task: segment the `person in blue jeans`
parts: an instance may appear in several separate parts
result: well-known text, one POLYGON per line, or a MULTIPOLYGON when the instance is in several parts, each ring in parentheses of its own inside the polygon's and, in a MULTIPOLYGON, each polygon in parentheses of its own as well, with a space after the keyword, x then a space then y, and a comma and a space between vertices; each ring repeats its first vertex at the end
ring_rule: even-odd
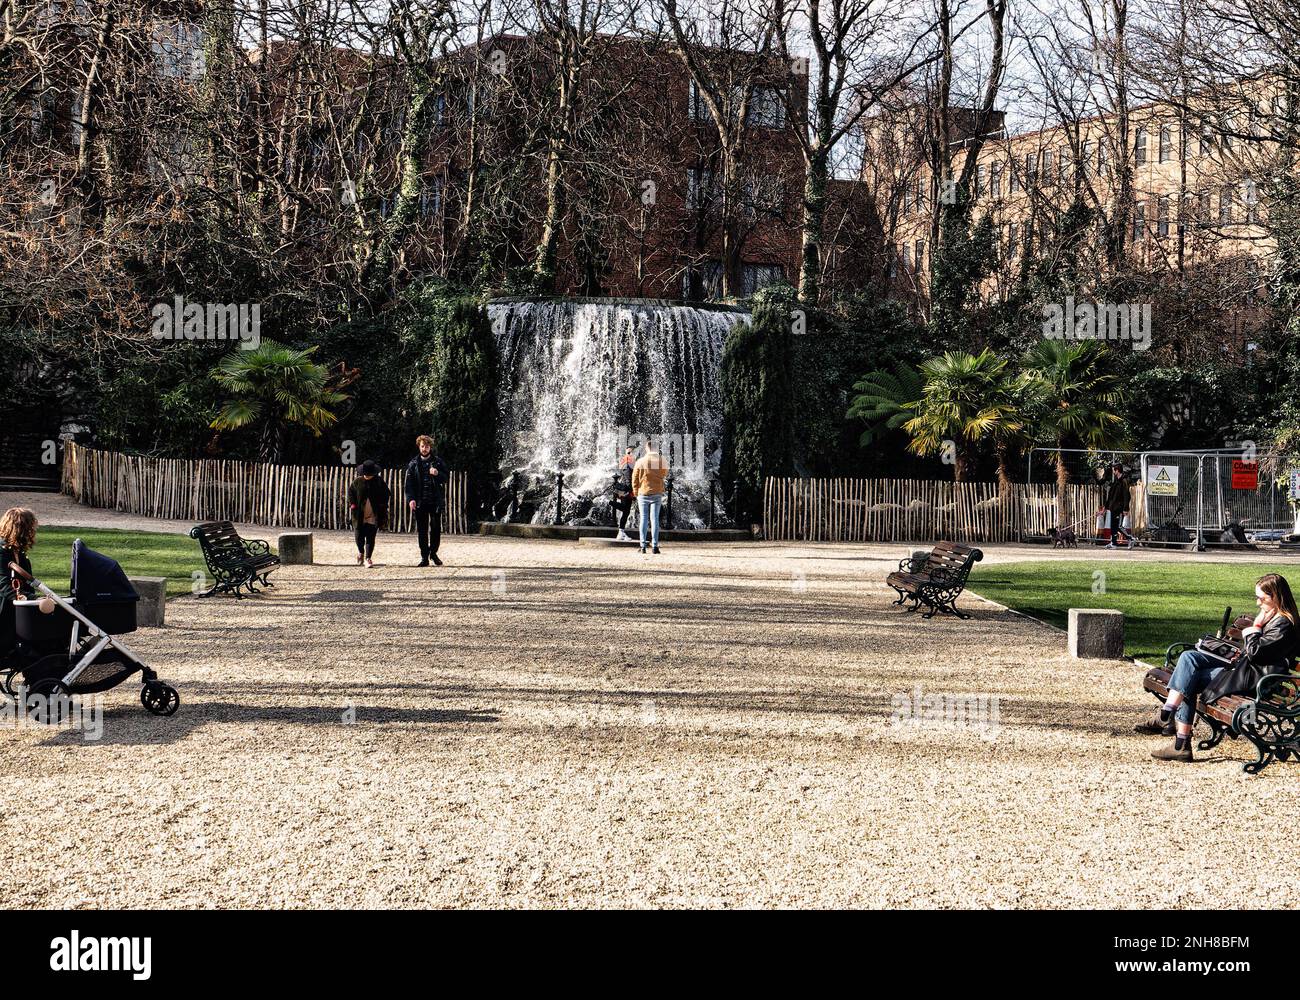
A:
POLYGON ((664 496, 666 479, 669 473, 669 464, 654 447, 651 440, 645 442, 645 453, 635 464, 632 477, 632 492, 637 497, 639 517, 639 552, 644 555, 647 547, 647 529, 650 529, 654 555, 660 554, 659 540, 660 530, 660 511, 664 496))
POLYGON ((1192 762, 1191 739, 1197 699, 1213 685, 1212 699, 1242 693, 1253 694, 1259 679, 1268 674, 1294 671, 1297 646, 1300 641, 1299 615, 1288 581, 1278 574, 1267 574, 1256 582, 1255 595, 1259 610, 1251 625, 1241 630, 1241 641, 1247 669, 1239 673, 1226 688, 1220 678, 1228 668, 1221 660, 1197 649, 1183 651, 1169 681, 1169 693, 1164 705, 1153 719, 1134 728, 1141 734, 1168 734, 1172 722, 1174 743, 1153 752, 1152 757, 1164 761, 1192 762))

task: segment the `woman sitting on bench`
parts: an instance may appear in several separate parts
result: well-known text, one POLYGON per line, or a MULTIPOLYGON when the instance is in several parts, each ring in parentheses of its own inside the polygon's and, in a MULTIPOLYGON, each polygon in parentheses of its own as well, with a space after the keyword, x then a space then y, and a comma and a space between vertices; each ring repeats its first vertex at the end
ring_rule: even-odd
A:
POLYGON ((1169 693, 1166 702, 1153 719, 1136 727, 1137 731, 1146 734, 1168 734, 1170 723, 1175 722, 1173 745, 1152 752, 1157 760, 1188 762, 1192 761, 1191 738, 1198 696, 1213 686, 1208 694, 1213 699, 1235 694, 1253 694, 1260 678, 1266 675, 1293 671, 1300 637, 1300 617, 1287 580, 1279 574, 1267 574, 1256 581, 1255 596, 1260 609, 1251 625, 1241 630, 1244 663, 1229 667, 1221 660, 1198 649, 1185 650, 1180 656, 1169 682, 1169 693), (1231 676, 1221 677, 1227 669, 1232 671, 1231 676))

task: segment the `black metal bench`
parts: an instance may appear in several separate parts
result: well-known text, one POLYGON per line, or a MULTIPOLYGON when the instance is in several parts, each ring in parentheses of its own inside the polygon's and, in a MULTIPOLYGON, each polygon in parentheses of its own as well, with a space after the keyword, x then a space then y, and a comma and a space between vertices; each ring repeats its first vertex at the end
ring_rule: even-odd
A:
MULTIPOLYGON (((1254 745, 1258 758, 1242 766, 1247 774, 1257 774, 1275 760, 1284 762, 1293 757, 1300 759, 1300 674, 1274 674, 1263 677, 1257 685, 1254 697, 1242 695, 1223 696, 1208 706, 1199 700, 1195 707, 1196 716, 1210 726, 1211 736, 1199 742, 1198 749, 1206 752, 1218 745, 1225 735, 1233 739, 1244 737, 1254 745)), ((1143 687, 1163 704, 1168 696, 1168 686, 1177 657, 1184 650, 1194 648, 1193 644, 1179 643, 1168 647, 1165 668, 1153 668, 1144 676, 1143 687)))
POLYGON ((890 574, 885 583, 900 595, 893 603, 898 606, 910 600, 909 613, 924 605, 928 609, 922 617, 928 619, 940 611, 964 619, 971 618, 956 607, 955 601, 964 589, 972 566, 983 558, 982 550, 974 547, 950 542, 939 542, 921 564, 917 566, 911 558, 902 560, 897 571, 890 574))
POLYGON ((255 582, 268 587, 273 586, 268 578, 270 572, 281 563, 279 557, 273 554, 265 541, 242 539, 230 521, 200 523, 191 530, 190 535, 199 541, 208 569, 215 582, 213 587, 199 596, 207 597, 217 593, 232 593, 242 599, 241 588, 246 587, 250 593, 256 593, 255 582))

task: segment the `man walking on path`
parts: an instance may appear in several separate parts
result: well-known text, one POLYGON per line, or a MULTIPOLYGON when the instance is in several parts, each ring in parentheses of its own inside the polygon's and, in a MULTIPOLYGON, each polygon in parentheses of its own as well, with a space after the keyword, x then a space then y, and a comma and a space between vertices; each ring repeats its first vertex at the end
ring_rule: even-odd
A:
POLYGON ((1131 499, 1131 490, 1122 463, 1116 462, 1112 468, 1113 480, 1107 497, 1106 506, 1110 516, 1111 538, 1106 548, 1123 547, 1133 549, 1132 536, 1127 534, 1123 526, 1124 519, 1129 510, 1131 499), (1117 539, 1125 538, 1125 543, 1117 545, 1117 539))
POLYGON ((420 435, 416 442, 420 453, 408 464, 404 481, 404 494, 409 508, 415 515, 421 559, 417 566, 427 567, 431 559, 434 565, 443 565, 437 554, 440 544, 440 525, 448 468, 446 462, 433 451, 434 441, 427 435, 420 435))

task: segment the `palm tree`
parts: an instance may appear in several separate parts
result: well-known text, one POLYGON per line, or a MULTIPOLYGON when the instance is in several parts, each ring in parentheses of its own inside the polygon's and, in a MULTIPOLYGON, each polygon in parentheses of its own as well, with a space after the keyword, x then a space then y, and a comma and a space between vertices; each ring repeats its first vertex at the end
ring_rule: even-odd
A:
POLYGON ((902 425, 911 436, 910 450, 919 455, 933 454, 951 443, 955 481, 964 481, 968 468, 967 448, 963 445, 988 437, 993 439, 998 457, 1000 491, 1008 498, 1012 492, 1007 460, 1013 443, 1024 427, 1021 411, 1021 380, 1007 372, 1007 361, 986 348, 977 355, 953 351, 927 360, 920 367, 926 384, 913 416, 902 425))
POLYGON ((924 378, 920 370, 913 365, 900 363, 890 372, 878 370, 869 373, 855 383, 854 388, 859 394, 853 398, 847 417, 865 419, 869 425, 862 433, 859 444, 866 446, 891 431, 898 430, 913 416, 924 389, 924 378))
POLYGON ((1038 422, 1039 437, 1057 448, 1056 463, 1058 524, 1069 525, 1071 514, 1068 493, 1070 477, 1062 449, 1083 447, 1092 450, 1110 449, 1122 444, 1125 434, 1123 420, 1117 411, 1123 400, 1118 378, 1107 369, 1114 361, 1103 344, 1093 341, 1042 340, 1026 356, 1025 366, 1031 382, 1031 390, 1041 403, 1041 417, 1038 422))
POLYGON ((210 425, 216 430, 233 430, 261 423, 259 459, 278 463, 282 456, 286 432, 290 426, 301 426, 319 438, 324 429, 334 424, 337 419, 334 409, 349 398, 330 384, 327 369, 311 360, 316 347, 299 350, 270 340, 264 340, 253 350, 235 350, 223 359, 213 371, 212 377, 232 394, 210 425))

